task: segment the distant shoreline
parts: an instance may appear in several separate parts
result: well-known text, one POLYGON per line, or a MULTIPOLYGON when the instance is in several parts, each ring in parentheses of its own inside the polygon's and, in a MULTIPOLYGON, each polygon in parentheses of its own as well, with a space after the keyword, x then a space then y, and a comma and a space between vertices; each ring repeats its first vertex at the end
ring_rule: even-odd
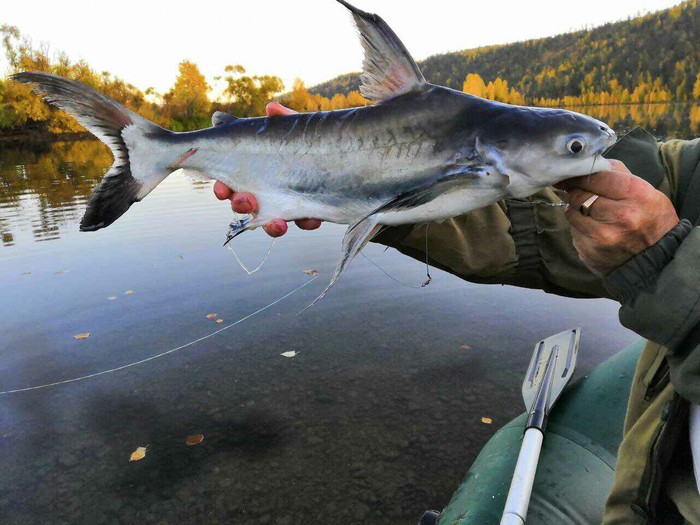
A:
MULTIPOLYGON (((62 133, 51 133, 46 131, 32 130, 15 130, 17 131, 4 133, 0 130, 0 148, 5 147, 16 147, 26 145, 38 145, 64 141, 69 142, 87 140, 97 140, 93 135, 86 131, 82 132, 62 133)), ((630 103, 598 104, 559 106, 531 106, 542 108, 559 108, 573 110, 585 113, 587 108, 596 109, 610 107, 625 107, 640 106, 644 107, 657 106, 684 106, 695 104, 695 101, 664 101, 660 102, 630 103)))
POLYGON ((26 145, 36 145, 64 141, 78 141, 96 139, 88 132, 62 133, 55 133, 31 131, 18 131, 7 133, 0 133, 0 148, 5 147, 14 147, 26 145))

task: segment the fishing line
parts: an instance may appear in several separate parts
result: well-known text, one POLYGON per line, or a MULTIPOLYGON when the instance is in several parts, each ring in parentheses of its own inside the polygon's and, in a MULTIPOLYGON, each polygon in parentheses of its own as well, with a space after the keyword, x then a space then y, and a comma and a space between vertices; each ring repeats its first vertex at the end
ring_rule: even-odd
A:
POLYGON ((423 287, 421 286, 411 285, 404 282, 392 276, 374 261, 367 256, 363 251, 359 253, 368 261, 378 269, 385 275, 397 283, 405 287, 413 289, 419 289, 423 287))
POLYGON ((594 156, 593 163, 590 171, 588 176, 589 178, 593 175, 593 171, 595 168, 595 164, 597 160, 599 153, 596 153, 594 156))
POLYGON ((242 261, 232 247, 231 243, 228 243, 226 246, 228 250, 232 253, 240 266, 249 276, 259 271, 264 265, 268 259, 271 253, 274 244, 276 239, 272 238, 267 252, 263 259, 257 267, 250 271, 248 268, 242 261))
POLYGON ((569 204, 563 201, 556 202, 540 201, 529 201, 534 205, 543 205, 551 207, 567 207, 569 204))
POLYGON ((429 223, 426 223, 425 228, 425 249, 426 259, 425 259, 427 279, 422 283, 421 287, 425 287, 431 283, 432 279, 430 272, 429 260, 428 249, 428 231, 429 223))
POLYGON ((0 391, 0 395, 4 395, 22 392, 37 390, 84 380, 113 373, 151 361, 173 353, 208 339, 249 319, 279 303, 313 282, 319 276, 317 275, 283 296, 234 322, 209 334, 167 351, 130 363, 117 367, 74 378, 41 385, 5 391, 0 391))
MULTIPOLYGON (((432 280, 429 269, 428 246, 428 240, 427 233, 428 225, 426 222, 426 232, 425 230, 426 237, 425 241, 426 241, 425 249, 426 253, 426 266, 427 280, 420 285, 419 286, 408 284, 392 276, 377 263, 371 259, 362 251, 360 253, 363 257, 389 278, 400 285, 412 289, 420 289, 428 285, 432 280)), ((381 229, 373 236, 373 238, 382 233, 389 226, 383 225, 381 229)), ((384 253, 388 250, 390 246, 385 246, 384 253)))

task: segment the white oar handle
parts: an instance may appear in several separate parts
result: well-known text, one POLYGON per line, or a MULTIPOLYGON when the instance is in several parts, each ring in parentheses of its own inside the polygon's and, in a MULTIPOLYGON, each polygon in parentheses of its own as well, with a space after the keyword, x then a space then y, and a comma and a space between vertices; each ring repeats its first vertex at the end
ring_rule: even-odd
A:
POLYGON ((524 525, 534 481, 543 440, 543 432, 536 428, 528 428, 524 435, 523 440, 509 491, 500 525, 524 525))

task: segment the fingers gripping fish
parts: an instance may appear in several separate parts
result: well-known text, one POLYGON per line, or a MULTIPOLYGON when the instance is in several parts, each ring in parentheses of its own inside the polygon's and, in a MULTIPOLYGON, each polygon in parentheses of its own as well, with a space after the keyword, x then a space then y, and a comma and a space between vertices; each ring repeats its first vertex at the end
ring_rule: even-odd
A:
POLYGON ((237 190, 255 193, 260 212, 242 221, 229 233, 232 237, 276 218, 291 220, 312 217, 349 226, 343 241, 341 259, 323 296, 382 225, 421 223, 449 218, 495 202, 506 197, 524 197, 564 179, 610 168, 609 162, 599 154, 615 142, 615 134, 607 125, 590 117, 564 110, 506 105, 428 83, 399 38, 379 16, 363 12, 344 1, 337 0, 351 11, 364 49, 361 93, 375 104, 361 108, 270 117, 238 118, 217 111, 211 128, 182 133, 167 131, 79 82, 44 73, 18 73, 13 79, 29 84, 49 102, 67 112, 111 148, 115 161, 93 194, 79 228, 84 231, 98 230, 111 224, 173 172, 179 169, 220 181, 237 190))

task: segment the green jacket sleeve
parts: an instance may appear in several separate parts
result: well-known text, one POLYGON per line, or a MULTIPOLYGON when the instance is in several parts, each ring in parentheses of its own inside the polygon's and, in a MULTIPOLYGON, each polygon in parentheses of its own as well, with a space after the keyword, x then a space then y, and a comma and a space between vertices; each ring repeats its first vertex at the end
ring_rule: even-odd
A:
POLYGON ((667 356, 673 386, 680 395, 696 404, 700 404, 700 227, 692 225, 700 223, 700 140, 686 142, 674 141, 661 146, 661 157, 669 174, 671 197, 683 221, 656 244, 635 257, 606 277, 605 284, 612 295, 621 301, 620 318, 622 324, 645 337, 668 348, 667 356))
POLYGON ((375 240, 421 261, 428 260, 431 265, 473 282, 489 284, 504 284, 540 289, 561 295, 577 297, 606 297, 608 293, 599 277, 593 274, 580 260, 573 246, 568 223, 561 207, 551 206, 561 201, 554 190, 548 188, 527 199, 508 199, 449 220, 416 226, 412 225, 389 228, 380 234, 375 240))

